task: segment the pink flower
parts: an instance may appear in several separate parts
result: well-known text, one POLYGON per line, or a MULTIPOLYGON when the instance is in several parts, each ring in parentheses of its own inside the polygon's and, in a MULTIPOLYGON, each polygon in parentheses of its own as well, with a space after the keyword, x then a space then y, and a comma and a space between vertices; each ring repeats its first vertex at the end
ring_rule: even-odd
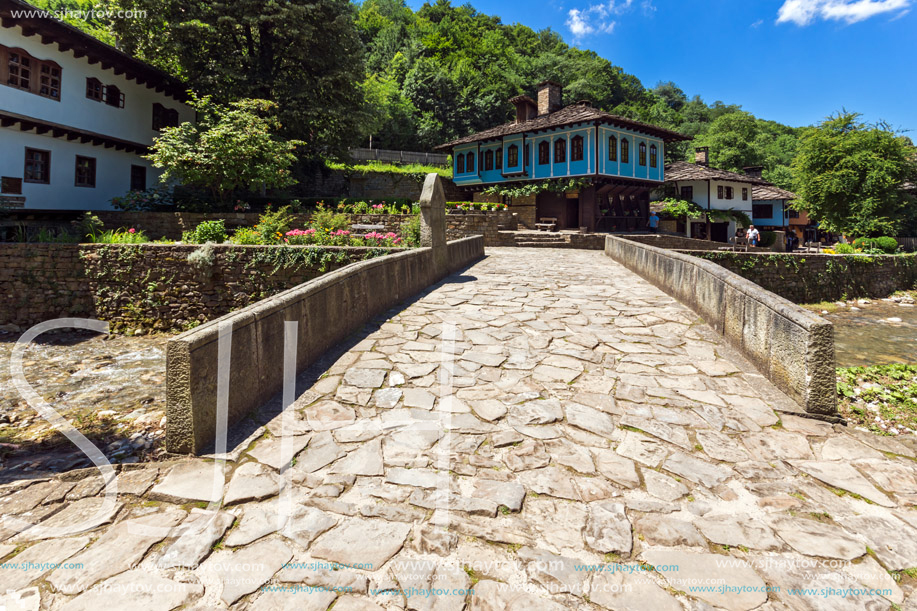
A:
POLYGON ((129 231, 130 234, 134 234, 136 232, 134 228, 130 228, 129 231))

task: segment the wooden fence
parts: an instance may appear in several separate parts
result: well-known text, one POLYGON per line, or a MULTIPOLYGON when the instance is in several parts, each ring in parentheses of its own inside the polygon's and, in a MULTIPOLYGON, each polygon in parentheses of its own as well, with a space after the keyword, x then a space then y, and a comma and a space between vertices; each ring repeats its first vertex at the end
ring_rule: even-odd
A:
POLYGON ((917 237, 896 237, 897 240, 902 249, 909 252, 913 252, 917 251, 917 237))
POLYGON ((417 152, 399 151, 379 149, 358 148, 350 149, 350 156, 356 161, 376 161, 400 164, 409 164, 414 163, 427 165, 444 166, 448 165, 448 155, 444 154, 417 152))

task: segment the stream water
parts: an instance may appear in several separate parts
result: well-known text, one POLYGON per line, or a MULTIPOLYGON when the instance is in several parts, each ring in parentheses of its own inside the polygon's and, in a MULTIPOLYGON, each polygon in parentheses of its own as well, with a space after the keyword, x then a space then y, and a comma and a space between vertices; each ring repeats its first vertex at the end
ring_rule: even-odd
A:
POLYGON ((905 307, 893 302, 881 300, 862 306, 857 311, 847 307, 821 316, 835 324, 835 344, 837 367, 865 366, 898 363, 917 363, 917 307, 905 307))

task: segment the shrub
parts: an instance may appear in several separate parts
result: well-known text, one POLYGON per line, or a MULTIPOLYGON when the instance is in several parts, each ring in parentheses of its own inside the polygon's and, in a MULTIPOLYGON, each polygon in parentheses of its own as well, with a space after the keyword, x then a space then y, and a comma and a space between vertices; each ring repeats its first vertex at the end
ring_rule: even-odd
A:
POLYGON ((255 227, 261 239, 260 243, 266 244, 282 243, 284 235, 290 230, 290 225, 293 219, 289 206, 284 206, 275 211, 268 210, 259 217, 258 223, 255 227))
POLYGON ((205 272, 211 269, 215 260, 215 256, 213 244, 209 242, 198 248, 188 255, 187 260, 189 264, 199 272, 205 272))
POLYGON ((122 228, 117 230, 111 230, 102 232, 96 235, 87 236, 89 241, 93 243, 120 244, 133 244, 150 242, 148 238, 142 231, 138 231, 133 228, 127 229, 122 228))
POLYGON ((758 246, 764 248, 770 247, 774 245, 776 238, 776 233, 772 231, 761 231, 760 234, 760 242, 758 246))
POLYGON ((892 254, 896 252, 898 248, 898 243, 896 239, 892 237, 884 236, 875 239, 876 246, 880 249, 884 251, 885 253, 892 254))
POLYGON ((262 244, 261 234, 256 229, 248 227, 241 227, 236 229, 233 235, 229 240, 232 244, 247 245, 255 245, 262 244))
POLYGON ((171 188, 166 186, 161 186, 145 190, 137 190, 131 191, 123 196, 113 198, 110 203, 117 209, 125 211, 149 211, 156 210, 162 207, 172 206, 174 202, 171 188))
POLYGON ((412 247, 420 247, 421 227, 421 217, 419 214, 415 214, 410 220, 410 221, 402 226, 402 232, 404 236, 405 245, 412 247))
POLYGON ((837 254, 851 254, 855 253, 855 249, 852 245, 848 244, 837 244, 834 249, 837 254))
POLYGON ((312 215, 310 226, 319 231, 327 230, 332 232, 343 230, 349 227, 350 221, 348 215, 341 213, 337 213, 330 209, 325 208, 321 208, 312 215))
POLYGON ((204 243, 211 242, 219 244, 225 242, 227 238, 225 227, 225 221, 221 219, 219 220, 205 221, 199 224, 194 230, 195 236, 195 243, 204 243))

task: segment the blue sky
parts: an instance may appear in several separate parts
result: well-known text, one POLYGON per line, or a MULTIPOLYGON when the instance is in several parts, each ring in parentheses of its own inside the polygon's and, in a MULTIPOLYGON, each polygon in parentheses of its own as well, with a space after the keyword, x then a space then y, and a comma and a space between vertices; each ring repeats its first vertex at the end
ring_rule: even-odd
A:
MULTIPOLYGON (((594 51, 638 77, 648 87, 671 79, 689 95, 700 94, 708 103, 719 100, 740 105, 757 116, 796 126, 813 124, 842 107, 862 113, 868 121, 887 120, 893 127, 916 131, 908 134, 917 141, 917 10, 916 0, 568 0, 472 0, 470 4, 483 13, 500 16, 504 23, 520 22, 537 30, 549 27, 561 34, 568 43, 594 51)), ((423 2, 409 0, 409 5, 417 9, 423 2)))

